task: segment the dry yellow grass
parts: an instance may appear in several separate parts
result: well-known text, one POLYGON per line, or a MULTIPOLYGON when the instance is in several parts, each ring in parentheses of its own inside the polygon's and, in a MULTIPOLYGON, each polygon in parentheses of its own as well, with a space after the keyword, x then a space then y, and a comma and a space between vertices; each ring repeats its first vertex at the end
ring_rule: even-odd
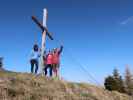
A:
POLYGON ((128 96, 124 94, 121 94, 117 92, 110 92, 102 88, 87 84, 83 83, 74 83, 62 81, 51 79, 46 79, 45 77, 32 75, 33 74, 23 73, 5 72, 0 72, 0 100, 133 100, 133 98, 128 96))

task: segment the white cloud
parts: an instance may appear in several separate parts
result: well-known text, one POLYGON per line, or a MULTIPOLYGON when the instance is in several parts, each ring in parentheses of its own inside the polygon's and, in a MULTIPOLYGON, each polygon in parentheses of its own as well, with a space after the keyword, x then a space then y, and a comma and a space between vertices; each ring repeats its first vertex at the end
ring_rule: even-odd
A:
POLYGON ((131 16, 121 22, 120 24, 124 25, 129 23, 133 22, 133 16, 131 16))

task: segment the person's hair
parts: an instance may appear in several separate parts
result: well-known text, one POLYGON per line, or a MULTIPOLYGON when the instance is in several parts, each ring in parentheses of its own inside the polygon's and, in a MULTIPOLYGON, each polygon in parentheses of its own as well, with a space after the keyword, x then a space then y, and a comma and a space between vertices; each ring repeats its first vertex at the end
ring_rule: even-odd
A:
POLYGON ((34 52, 35 51, 38 51, 39 49, 38 45, 36 43, 33 47, 34 52))
POLYGON ((58 48, 54 48, 53 51, 54 52, 56 52, 58 48))

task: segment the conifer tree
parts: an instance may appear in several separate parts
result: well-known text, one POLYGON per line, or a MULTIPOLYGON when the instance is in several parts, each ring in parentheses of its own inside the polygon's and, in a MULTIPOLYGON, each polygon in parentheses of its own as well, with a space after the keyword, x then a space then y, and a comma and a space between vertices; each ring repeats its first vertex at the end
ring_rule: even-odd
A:
POLYGON ((108 76, 105 80, 104 86, 105 84, 105 88, 111 91, 113 90, 116 91, 123 93, 125 93, 124 80, 123 82, 122 75, 121 77, 117 69, 114 69, 113 74, 112 76, 108 76))
POLYGON ((120 91, 120 84, 119 80, 120 82, 120 77, 119 73, 117 69, 114 69, 113 73, 113 77, 115 81, 115 86, 114 86, 116 91, 120 91))
POLYGON ((115 86, 116 82, 114 78, 111 76, 109 76, 106 78, 105 79, 104 85, 106 89, 110 91, 115 90, 116 87, 115 86))
POLYGON ((125 81, 126 93, 130 95, 133 95, 133 76, 128 66, 127 65, 125 72, 125 81))
POLYGON ((121 75, 119 78, 119 92, 124 93, 126 93, 124 82, 123 78, 122 77, 121 75))

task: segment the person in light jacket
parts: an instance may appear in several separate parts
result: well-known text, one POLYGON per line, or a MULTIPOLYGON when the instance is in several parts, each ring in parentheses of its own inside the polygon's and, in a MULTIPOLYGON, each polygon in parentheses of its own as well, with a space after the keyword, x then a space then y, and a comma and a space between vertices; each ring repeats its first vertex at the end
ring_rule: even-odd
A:
POLYGON ((39 63, 40 52, 39 47, 36 43, 33 47, 33 49, 31 53, 30 58, 31 69, 31 73, 33 73, 37 74, 39 63), (35 68, 35 73, 34 70, 34 66, 35 68))

